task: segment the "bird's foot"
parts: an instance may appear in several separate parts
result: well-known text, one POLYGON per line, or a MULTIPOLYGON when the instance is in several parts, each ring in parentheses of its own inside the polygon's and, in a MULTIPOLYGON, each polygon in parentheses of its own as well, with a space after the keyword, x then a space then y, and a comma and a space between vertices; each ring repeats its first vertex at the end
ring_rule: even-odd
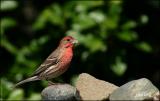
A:
POLYGON ((51 81, 48 81, 48 86, 55 85, 55 83, 51 81))

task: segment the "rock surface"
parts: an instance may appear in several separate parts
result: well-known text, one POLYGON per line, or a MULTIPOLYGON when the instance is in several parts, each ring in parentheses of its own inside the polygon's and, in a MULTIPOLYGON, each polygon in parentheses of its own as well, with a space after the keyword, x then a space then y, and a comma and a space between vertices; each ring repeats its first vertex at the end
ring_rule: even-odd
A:
POLYGON ((123 85, 117 89, 110 95, 109 100, 141 100, 154 99, 155 95, 160 91, 147 79, 145 78, 141 78, 143 79, 134 80, 127 83, 123 85))
POLYGON ((109 94, 111 94, 114 90, 118 88, 118 87, 110 83, 100 80, 99 80, 92 76, 88 74, 84 73, 83 73, 81 74, 80 74, 78 79, 76 83, 76 87, 78 90, 83 101, 84 100, 107 100, 109 96, 109 94))
POLYGON ((60 100, 62 101, 67 100, 71 100, 75 101, 76 100, 80 100, 80 97, 78 92, 75 87, 72 86, 68 84, 55 84, 47 87, 41 92, 42 100, 53 100, 51 101, 56 100, 60 100))
POLYGON ((160 101, 160 91, 158 91, 158 92, 154 94, 152 100, 155 101, 160 101))

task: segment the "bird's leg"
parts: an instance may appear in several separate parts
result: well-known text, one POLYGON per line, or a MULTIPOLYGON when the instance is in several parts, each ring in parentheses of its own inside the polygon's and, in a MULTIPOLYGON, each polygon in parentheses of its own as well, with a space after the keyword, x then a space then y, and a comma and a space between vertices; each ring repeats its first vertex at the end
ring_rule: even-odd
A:
POLYGON ((48 82, 48 86, 54 85, 55 83, 49 80, 47 80, 48 82))

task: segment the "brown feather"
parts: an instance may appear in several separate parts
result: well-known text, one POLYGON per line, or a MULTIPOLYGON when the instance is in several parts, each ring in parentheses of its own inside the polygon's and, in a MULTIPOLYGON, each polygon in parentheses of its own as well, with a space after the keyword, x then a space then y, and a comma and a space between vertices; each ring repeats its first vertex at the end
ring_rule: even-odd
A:
POLYGON ((48 57, 39 67, 39 68, 36 69, 33 75, 35 75, 39 74, 44 71, 51 66, 56 64, 58 61, 58 57, 57 59, 58 56, 57 51, 58 53, 57 49, 51 53, 48 57))

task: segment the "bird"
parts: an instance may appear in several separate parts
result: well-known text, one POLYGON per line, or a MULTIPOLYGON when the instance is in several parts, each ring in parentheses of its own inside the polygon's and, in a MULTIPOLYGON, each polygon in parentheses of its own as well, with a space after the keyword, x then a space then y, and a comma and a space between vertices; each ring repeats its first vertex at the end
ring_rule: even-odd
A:
POLYGON ((46 80, 50 83, 52 84, 52 82, 50 80, 59 76, 65 72, 68 68, 71 62, 73 55, 73 50, 76 43, 78 43, 78 40, 77 40, 71 36, 64 36, 66 37, 62 38, 58 46, 46 59, 34 72, 30 77, 26 79, 21 81, 18 83, 14 85, 14 88, 22 84, 33 81, 42 80, 46 80))

